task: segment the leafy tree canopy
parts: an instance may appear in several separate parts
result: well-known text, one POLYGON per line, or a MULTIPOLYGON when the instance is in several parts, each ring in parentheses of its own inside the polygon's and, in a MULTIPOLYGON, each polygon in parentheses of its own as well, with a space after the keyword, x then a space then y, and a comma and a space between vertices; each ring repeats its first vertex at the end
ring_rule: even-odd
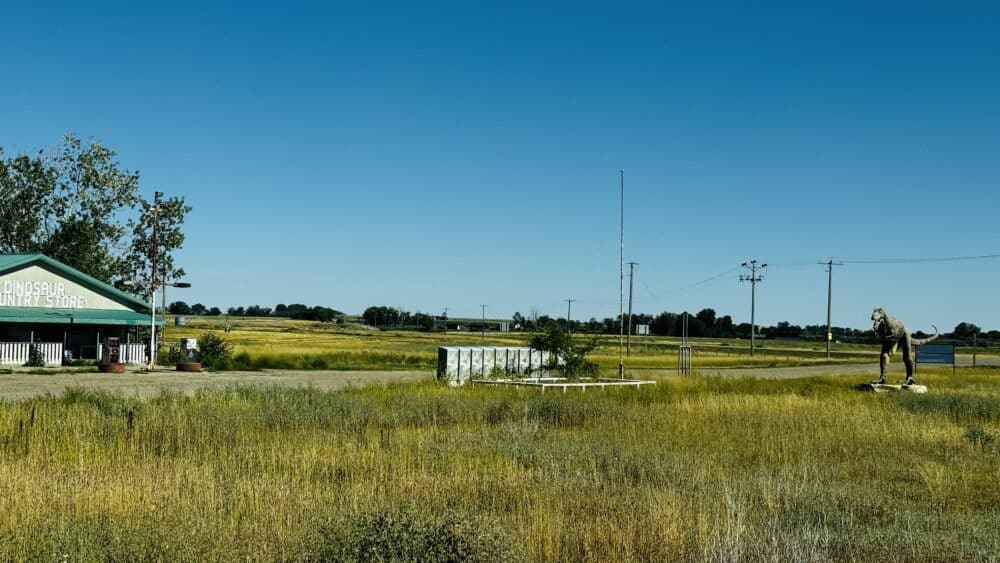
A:
POLYGON ((185 216, 191 209, 182 198, 170 198, 151 202, 140 197, 139 172, 120 167, 115 152, 94 140, 85 142, 70 134, 56 147, 33 154, 6 155, 0 147, 0 253, 42 253, 94 277, 135 292, 126 282, 142 282, 147 289, 151 274, 152 228, 155 216, 158 233, 156 246, 158 261, 155 277, 158 282, 174 280, 184 275, 183 269, 175 267, 173 253, 183 245, 184 237, 181 229, 185 216))

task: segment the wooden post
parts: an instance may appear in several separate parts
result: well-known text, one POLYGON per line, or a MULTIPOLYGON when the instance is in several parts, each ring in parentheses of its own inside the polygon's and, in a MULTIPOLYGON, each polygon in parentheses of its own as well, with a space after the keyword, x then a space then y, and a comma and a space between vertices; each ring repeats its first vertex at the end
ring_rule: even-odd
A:
POLYGON ((976 359, 977 337, 977 332, 974 332, 973 337, 973 359, 972 366, 976 368, 976 359))

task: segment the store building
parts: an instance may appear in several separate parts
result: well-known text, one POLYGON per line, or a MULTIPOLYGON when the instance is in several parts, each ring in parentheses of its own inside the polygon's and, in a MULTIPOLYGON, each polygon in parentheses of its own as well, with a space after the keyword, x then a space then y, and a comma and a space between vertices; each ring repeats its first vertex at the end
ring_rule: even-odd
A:
POLYGON ((26 363, 31 346, 42 352, 46 365, 58 365, 66 358, 101 359, 105 344, 112 343, 121 363, 144 364, 147 358, 145 344, 140 337, 140 328, 147 336, 151 320, 149 304, 136 297, 41 254, 0 255, 0 364, 19 365, 26 363))

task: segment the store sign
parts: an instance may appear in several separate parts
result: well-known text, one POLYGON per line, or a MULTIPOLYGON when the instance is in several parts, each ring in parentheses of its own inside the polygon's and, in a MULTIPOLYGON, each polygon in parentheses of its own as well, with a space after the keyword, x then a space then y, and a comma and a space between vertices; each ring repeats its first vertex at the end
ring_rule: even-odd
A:
POLYGON ((109 286, 106 290, 92 281, 87 285, 76 283, 74 276, 65 277, 50 269, 35 265, 30 265, 24 268, 0 274, 0 308, 27 308, 65 310, 82 310, 127 311, 134 310, 125 301, 132 302, 127 296, 109 286))
POLYGON ((43 281, 4 280, 0 289, 0 306, 15 307, 34 307, 49 308, 82 309, 86 308, 87 302, 86 296, 67 292, 67 285, 61 282, 43 281))

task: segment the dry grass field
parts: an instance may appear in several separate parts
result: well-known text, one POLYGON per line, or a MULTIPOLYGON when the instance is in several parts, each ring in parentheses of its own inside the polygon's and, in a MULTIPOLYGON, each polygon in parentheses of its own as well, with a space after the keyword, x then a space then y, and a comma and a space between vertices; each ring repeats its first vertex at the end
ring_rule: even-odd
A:
POLYGON ((771 380, 670 376, 644 389, 545 395, 531 389, 445 388, 431 382, 333 391, 241 387, 142 397, 80 391, 0 404, 0 558, 91 560, 428 560, 830 560, 988 560, 1000 553, 1000 406, 997 369, 962 369, 956 378, 947 370, 927 370, 922 379, 933 391, 927 395, 877 395, 858 392, 842 378, 771 380))
MULTIPOLYGON (((710 352, 695 357, 702 376, 675 376, 676 341, 652 339, 638 343, 626 363, 658 382, 644 388, 544 394, 532 389, 450 388, 429 380, 333 388, 309 382, 292 388, 266 385, 267 373, 202 374, 212 387, 132 393, 126 386, 112 392, 72 387, 61 393, 0 400, 0 560, 481 560, 627 560, 995 560, 1000 551, 1000 370, 993 368, 924 368, 919 373, 930 394, 877 395, 856 390, 860 370, 877 369, 872 348, 841 349, 827 376, 789 379, 703 375, 725 366, 795 366, 826 362, 816 344, 766 345, 752 361, 731 342, 696 342, 710 352)), ((339 363, 353 369, 433 369, 437 345, 480 343, 480 335, 379 332, 292 321, 241 319, 224 336, 250 366, 339 363)), ((221 319, 189 319, 189 327, 169 327, 168 341, 221 329, 221 319)), ((605 339, 595 355, 604 370, 617 366, 617 339, 605 339)), ((489 344, 521 345, 525 335, 486 335, 489 344)))

